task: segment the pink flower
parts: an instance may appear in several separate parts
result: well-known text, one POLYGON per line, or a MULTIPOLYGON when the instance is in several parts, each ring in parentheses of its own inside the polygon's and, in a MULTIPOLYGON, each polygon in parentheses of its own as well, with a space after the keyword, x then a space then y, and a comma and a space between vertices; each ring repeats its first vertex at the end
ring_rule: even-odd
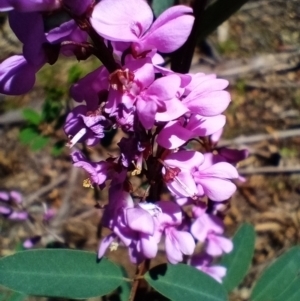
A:
POLYGON ((212 257, 206 254, 201 254, 203 255, 196 255, 192 257, 190 261, 190 265, 191 265, 198 269, 207 274, 213 278, 220 283, 222 283, 222 279, 226 274, 226 268, 222 266, 214 265, 216 266, 211 266, 213 259, 212 257))
POLYGON ((176 6, 169 9, 162 13, 153 24, 153 14, 151 9, 145 0, 101 0, 95 7, 91 17, 91 24, 100 35, 109 40, 114 41, 133 42, 132 47, 133 52, 136 56, 148 50, 156 49, 161 52, 168 53, 178 49, 186 40, 192 28, 194 17, 188 14, 192 13, 191 7, 183 6, 176 6))

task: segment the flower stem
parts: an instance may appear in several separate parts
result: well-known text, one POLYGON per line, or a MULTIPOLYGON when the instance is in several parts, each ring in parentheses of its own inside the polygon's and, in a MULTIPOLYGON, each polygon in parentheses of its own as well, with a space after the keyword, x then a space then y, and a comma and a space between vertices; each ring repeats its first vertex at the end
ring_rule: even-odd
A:
POLYGON ((147 259, 137 266, 137 268, 133 284, 131 290, 130 295, 128 301, 134 301, 136 298, 137 300, 137 294, 136 294, 141 282, 145 278, 141 277, 145 274, 145 272, 149 270, 150 263, 150 259, 147 259))
POLYGON ((174 52, 172 56, 171 65, 171 69, 175 72, 188 73, 191 65, 192 59, 197 42, 198 33, 200 28, 203 13, 207 4, 207 0, 194 0, 193 4, 193 8, 195 19, 191 33, 184 45, 174 52))

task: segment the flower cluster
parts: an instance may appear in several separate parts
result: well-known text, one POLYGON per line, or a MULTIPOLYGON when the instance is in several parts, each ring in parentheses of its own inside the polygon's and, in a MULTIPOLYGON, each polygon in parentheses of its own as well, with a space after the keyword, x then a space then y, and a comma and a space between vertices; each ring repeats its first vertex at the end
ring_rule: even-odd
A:
POLYGON ((94 146, 100 143, 106 132, 112 129, 123 130, 124 136, 118 143, 120 152, 119 156, 93 163, 78 149, 71 154, 74 166, 83 168, 89 174, 84 186, 109 187, 109 199, 103 213, 103 225, 113 232, 101 241, 98 254, 101 259, 108 247, 113 248, 120 242, 128 248, 130 260, 135 263, 154 258, 157 254, 160 242, 164 239, 165 251, 169 262, 175 264, 183 260, 210 275, 220 282, 226 271, 224 267, 212 266, 214 258, 233 250, 232 242, 224 236, 223 215, 229 200, 236 188, 234 181, 241 179, 235 165, 247 156, 247 152, 216 147, 226 121, 223 113, 230 103, 230 94, 224 90, 229 84, 226 80, 216 78, 215 74, 180 74, 163 67, 164 59, 162 55, 171 53, 184 44, 190 34, 194 20, 191 7, 180 5, 167 9, 155 21, 151 9, 145 0, 101 0, 98 4, 91 0, 72 1, 68 0, 29 1, 25 0, 4 0, 0 6, 0 11, 8 10, 11 27, 23 44, 23 55, 17 55, 7 59, 0 66, 0 92, 7 94, 25 93, 32 88, 36 72, 46 63, 54 64, 59 54, 74 56, 81 61, 92 54, 101 60, 103 65, 82 78, 70 88, 70 94, 78 104, 67 116, 64 129, 70 139, 68 144, 71 148, 77 143, 94 146), (44 26, 45 12, 65 10, 72 19, 46 32, 44 26), (130 182, 130 176, 140 176, 148 187, 142 197, 136 195, 130 182), (168 188, 170 199, 162 201, 160 194, 168 188), (200 253, 195 251, 197 243, 202 246, 200 253))
MULTIPOLYGON (((23 195, 18 191, 12 190, 8 191, 0 191, 0 216, 1 216, 9 220, 16 221, 21 221, 36 222, 35 218, 30 214, 30 208, 27 208, 23 201, 23 195)), ((48 208, 46 204, 43 203, 40 219, 44 226, 55 216, 56 210, 52 208, 48 208)), ((34 235, 26 239, 23 243, 23 247, 26 249, 32 248, 35 245, 41 240, 43 235, 39 234, 40 235, 34 235)))

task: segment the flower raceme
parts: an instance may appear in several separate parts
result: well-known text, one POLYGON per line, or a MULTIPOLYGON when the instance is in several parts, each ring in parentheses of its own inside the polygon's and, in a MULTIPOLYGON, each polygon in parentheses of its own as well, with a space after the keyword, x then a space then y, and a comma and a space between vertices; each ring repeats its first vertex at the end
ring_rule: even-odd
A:
MULTIPOLYGON (((161 54, 173 52, 185 43, 191 31, 194 19, 191 8, 181 5, 172 7, 163 12, 155 21, 151 9, 145 0, 101 0, 98 4, 94 1, 44 0, 35 1, 15 0, 5 0, 0 3, 0 11, 7 11, 12 29, 23 44, 23 54, 13 56, 3 61, 0 66, 0 94, 24 94, 34 86, 36 72, 46 63, 54 64, 59 54, 83 60, 92 54, 102 61, 103 65, 71 85, 70 94, 77 103, 67 116, 64 127, 71 148, 80 143, 96 147, 110 130, 118 130, 123 136, 118 143, 119 155, 108 155, 95 163, 78 150, 72 152, 72 160, 75 167, 82 168, 88 176, 83 185, 87 187, 108 188, 108 202, 103 208, 102 224, 111 230, 111 234, 101 240, 97 256, 102 257, 108 249, 113 249, 120 243, 128 248, 130 260, 135 263, 154 258, 163 242, 168 261, 175 264, 189 257, 188 263, 221 282, 226 272, 225 267, 211 266, 213 258, 232 251, 232 242, 224 236, 223 211, 236 189, 234 182, 241 179, 235 165, 247 156, 247 151, 218 148, 217 144, 226 121, 223 114, 231 101, 229 93, 224 90, 229 84, 226 80, 216 78, 214 74, 180 74, 162 66, 164 60, 161 54), (72 19, 45 32, 46 12, 53 14, 62 10, 66 11, 72 19), (144 194, 139 194, 132 189, 131 176, 139 176, 145 184, 144 194), (164 188, 169 191, 168 201, 160 199, 164 188), (202 245, 202 252, 194 252, 198 244, 202 245)), ((1 214, 10 216, 7 207, 2 206, 1 214)), ((4 194, 0 202, 6 202, 4 194)))

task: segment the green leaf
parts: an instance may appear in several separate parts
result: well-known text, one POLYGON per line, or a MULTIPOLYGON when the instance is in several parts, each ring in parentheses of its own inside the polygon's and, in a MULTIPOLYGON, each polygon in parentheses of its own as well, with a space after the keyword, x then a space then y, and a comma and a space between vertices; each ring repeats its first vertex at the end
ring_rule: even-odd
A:
POLYGON ((155 16, 157 17, 164 11, 170 7, 174 5, 174 0, 153 0, 152 3, 152 8, 155 16))
POLYGON ((28 127, 29 128, 25 128, 20 131, 19 136, 20 141, 25 144, 28 144, 32 142, 32 140, 39 136, 39 134, 36 129, 28 127))
POLYGON ((201 28, 199 29, 199 33, 198 38, 200 41, 210 34, 220 25, 225 21, 233 14, 241 8, 248 0, 217 0, 212 4, 205 10, 201 24, 201 28))
POLYGON ((30 295, 54 297, 61 297, 75 299, 82 299, 105 295, 118 287, 125 280, 123 276, 122 271, 117 265, 104 258, 98 264, 96 261, 96 254, 89 252, 64 249, 40 249, 20 252, 0 259, 0 284, 17 291, 30 295))
POLYGON ((227 294, 222 285, 209 276, 198 270, 193 267, 183 264, 172 265, 170 264, 162 264, 155 267, 145 274, 145 280, 160 293, 173 301, 181 301, 185 300, 192 301, 223 301, 227 300, 227 294))
POLYGON ((300 300, 295 296, 300 296, 300 247, 293 247, 287 252, 278 259, 270 266, 264 271, 262 275, 257 282, 253 290, 251 297, 251 301, 266 301, 270 300, 275 301, 291 301, 300 300))
POLYGON ((246 274, 248 270, 251 263, 254 252, 255 244, 255 231, 253 227, 249 224, 243 224, 238 230, 233 238, 234 249, 231 253, 224 255, 221 260, 220 265, 227 267, 227 272, 225 277, 223 280, 223 284, 227 291, 229 292, 237 286, 242 280, 246 274))
POLYGON ((57 142, 56 142, 52 148, 51 150, 51 154, 54 156, 59 156, 63 151, 65 147, 66 143, 66 141, 65 140, 61 140, 57 142))
POLYGON ((39 125, 42 121, 42 118, 39 113, 34 110, 29 108, 25 108, 22 112, 23 113, 23 117, 30 123, 35 125, 39 125))
MULTIPOLYGON (((118 289, 118 292, 120 297, 120 301, 128 301, 129 299, 130 294, 131 290, 131 286, 129 282, 126 282, 124 280, 118 289)), ((128 278, 128 276, 126 270, 122 267, 121 266, 122 273, 124 278, 128 278)))
POLYGON ((37 151, 41 149, 46 146, 49 140, 49 137, 39 136, 35 138, 30 144, 31 149, 35 151, 37 151))

